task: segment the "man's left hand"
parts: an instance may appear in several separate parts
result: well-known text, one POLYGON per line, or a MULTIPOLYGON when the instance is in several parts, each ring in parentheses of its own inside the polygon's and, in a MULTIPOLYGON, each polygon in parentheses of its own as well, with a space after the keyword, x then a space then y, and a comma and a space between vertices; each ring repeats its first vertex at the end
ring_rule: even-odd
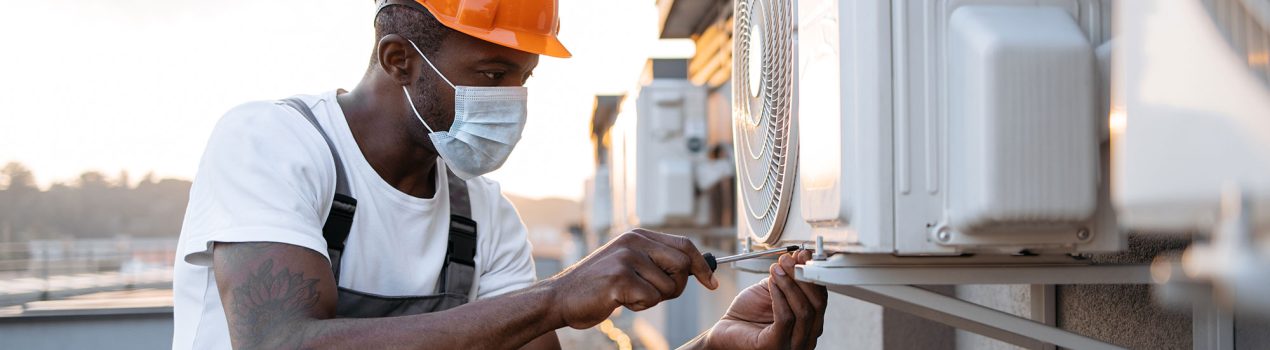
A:
POLYGON ((770 277, 744 290, 736 297, 724 317, 690 347, 712 349, 813 349, 823 331, 824 314, 827 303, 827 292, 825 287, 811 283, 795 281, 794 276, 794 265, 808 262, 811 258, 810 251, 802 251, 789 255, 783 255, 769 269, 770 277))

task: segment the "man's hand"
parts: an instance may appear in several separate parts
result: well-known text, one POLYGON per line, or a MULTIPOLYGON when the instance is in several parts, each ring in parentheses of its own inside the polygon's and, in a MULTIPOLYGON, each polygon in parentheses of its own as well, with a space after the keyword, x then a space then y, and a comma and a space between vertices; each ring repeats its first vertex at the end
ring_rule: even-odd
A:
POLYGON ((693 344, 688 344, 690 348, 721 349, 815 349, 818 337, 822 334, 824 314, 827 303, 827 292, 825 287, 809 283, 799 282, 794 279, 794 265, 804 263, 812 258, 810 251, 801 251, 791 255, 783 255, 769 269, 770 277, 744 290, 735 299, 723 318, 693 344))
POLYGON ((603 321, 618 307, 624 306, 633 311, 648 309, 663 301, 678 297, 683 291, 690 275, 696 276, 700 283, 710 289, 716 289, 718 284, 704 258, 692 242, 684 237, 636 229, 618 237, 585 258, 546 282, 553 291, 557 315, 565 325, 579 329, 589 328, 603 321))

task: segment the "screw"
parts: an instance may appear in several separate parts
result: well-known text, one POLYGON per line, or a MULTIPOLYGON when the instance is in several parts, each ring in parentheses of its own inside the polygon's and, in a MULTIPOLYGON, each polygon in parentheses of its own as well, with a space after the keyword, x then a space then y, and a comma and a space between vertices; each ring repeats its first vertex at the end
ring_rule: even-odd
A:
POLYGON ((826 260, 827 256, 825 252, 824 245, 823 236, 817 236, 816 239, 815 251, 812 258, 817 261, 821 261, 826 260))
POLYGON ((1078 240, 1082 241, 1086 241, 1090 239, 1092 235, 1090 231, 1087 229, 1083 228, 1079 230, 1078 229, 1077 236, 1078 240))
POLYGON ((951 234, 947 228, 945 227, 946 228, 941 228, 937 231, 936 236, 937 239, 942 242, 949 242, 951 239, 951 234))

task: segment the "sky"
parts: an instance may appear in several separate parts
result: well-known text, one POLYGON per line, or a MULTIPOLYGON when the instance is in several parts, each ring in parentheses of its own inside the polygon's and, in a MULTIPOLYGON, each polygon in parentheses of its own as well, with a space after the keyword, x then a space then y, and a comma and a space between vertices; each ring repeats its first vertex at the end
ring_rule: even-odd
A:
MULTIPOLYGON (((87 169, 112 175, 127 170, 134 180, 151 171, 161 177, 192 178, 210 131, 224 112, 241 103, 354 87, 365 71, 374 41, 371 25, 375 8, 370 0, 281 0, 259 1, 48 0, 0 2, 0 163, 19 161, 34 171, 41 185, 72 180, 87 169)), ((529 121, 522 140, 504 167, 490 175, 509 193, 534 198, 554 197, 581 199, 584 180, 594 171, 588 130, 594 95, 621 93, 634 87, 647 57, 685 57, 691 55, 691 41, 658 41, 656 8, 653 0, 560 0, 561 39, 575 56, 567 60, 543 56, 529 83, 529 121)))

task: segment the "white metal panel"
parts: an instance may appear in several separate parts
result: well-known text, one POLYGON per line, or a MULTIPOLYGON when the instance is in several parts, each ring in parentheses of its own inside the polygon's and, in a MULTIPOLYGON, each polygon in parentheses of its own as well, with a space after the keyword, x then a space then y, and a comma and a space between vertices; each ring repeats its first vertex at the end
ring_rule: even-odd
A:
POLYGON ((1208 229, 1215 225, 1223 186, 1237 186, 1251 196, 1255 208, 1254 220, 1260 225, 1270 225, 1270 88, 1252 74, 1249 63, 1267 57, 1265 50, 1241 57, 1231 50, 1199 1, 1139 1, 1119 2, 1118 29, 1121 37, 1117 40, 1113 83, 1118 95, 1114 96, 1111 127, 1115 167, 1113 180, 1114 198, 1122 224, 1132 228, 1176 232, 1208 229))
MULTIPOLYGON (((950 83, 950 77, 958 68, 951 66, 949 26, 952 14, 963 7, 990 5, 1015 6, 1025 8, 1054 7, 1066 12, 1077 25, 1084 37, 1099 43, 1106 38, 1101 29, 1104 20, 1098 0, 1041 0, 1024 2, 1005 0, 927 0, 927 1, 892 1, 892 57, 894 125, 894 198, 895 253, 902 255, 958 254, 964 252, 984 252, 1007 253, 1027 249, 1033 252, 1091 251, 1115 251, 1123 248, 1124 239, 1116 230, 1107 200, 1105 181, 1089 188, 1095 195, 1096 214, 1077 228, 1040 227, 1032 225, 995 225, 992 234, 965 234, 954 227, 949 210, 953 205, 950 189, 959 186, 952 183, 952 158, 956 148, 950 145, 952 119, 950 97, 960 87, 950 83)), ((1095 179, 1100 169, 1106 169, 1105 158, 1087 174, 1095 179)), ((1088 146, 1098 150, 1097 140, 1088 146)), ((1097 118, 1091 111, 1086 115, 1091 119, 1097 118)))
POLYGON ((666 195, 653 197, 654 200, 660 200, 660 202, 648 201, 658 209, 658 215, 668 219, 686 220, 691 219, 694 213, 694 207, 696 203, 692 163, 687 159, 675 157, 661 160, 654 166, 658 169, 653 180, 661 185, 661 192, 666 195))
POLYGON ((612 201, 611 230, 618 233, 628 229, 641 226, 639 219, 635 214, 637 189, 635 166, 635 159, 639 153, 635 143, 634 131, 636 115, 635 96, 627 96, 621 103, 618 114, 608 135, 610 144, 609 157, 611 169, 609 173, 612 201))
MULTIPOLYGON (((950 224, 960 231, 970 233, 1000 225, 1062 226, 1079 227, 1095 212, 1098 183, 1098 128, 1093 117, 1096 92, 1093 49, 1067 12, 1053 7, 995 6, 967 6, 956 9, 949 22, 949 110, 950 224)), ((1014 234, 1025 234, 1027 230, 1016 230, 1014 234)))
POLYGON ((843 156, 856 148, 847 144, 854 140, 846 130, 851 122, 857 119, 843 113, 843 81, 839 34, 840 27, 838 2, 833 0, 803 0, 795 6, 796 18, 797 52, 795 116, 799 124, 811 126, 800 130, 799 139, 801 154, 798 160, 801 204, 808 209, 803 211, 801 217, 808 222, 835 225, 845 225, 851 216, 853 193, 849 193, 848 184, 855 176, 850 170, 857 168, 843 156))
POLYGON ((892 250, 891 182, 892 178, 891 156, 890 69, 890 21, 888 1, 799 1, 797 8, 797 69, 795 114, 799 123, 799 199, 801 218, 815 228, 811 232, 786 230, 784 239, 788 242, 812 242, 815 236, 822 236, 833 248, 861 252, 888 252, 892 250))
POLYGON ((655 140, 660 141, 668 141, 682 133, 684 126, 684 115, 686 107, 686 92, 675 89, 662 89, 655 87, 646 95, 651 99, 646 106, 647 110, 643 114, 648 120, 651 125, 651 131, 655 140))

